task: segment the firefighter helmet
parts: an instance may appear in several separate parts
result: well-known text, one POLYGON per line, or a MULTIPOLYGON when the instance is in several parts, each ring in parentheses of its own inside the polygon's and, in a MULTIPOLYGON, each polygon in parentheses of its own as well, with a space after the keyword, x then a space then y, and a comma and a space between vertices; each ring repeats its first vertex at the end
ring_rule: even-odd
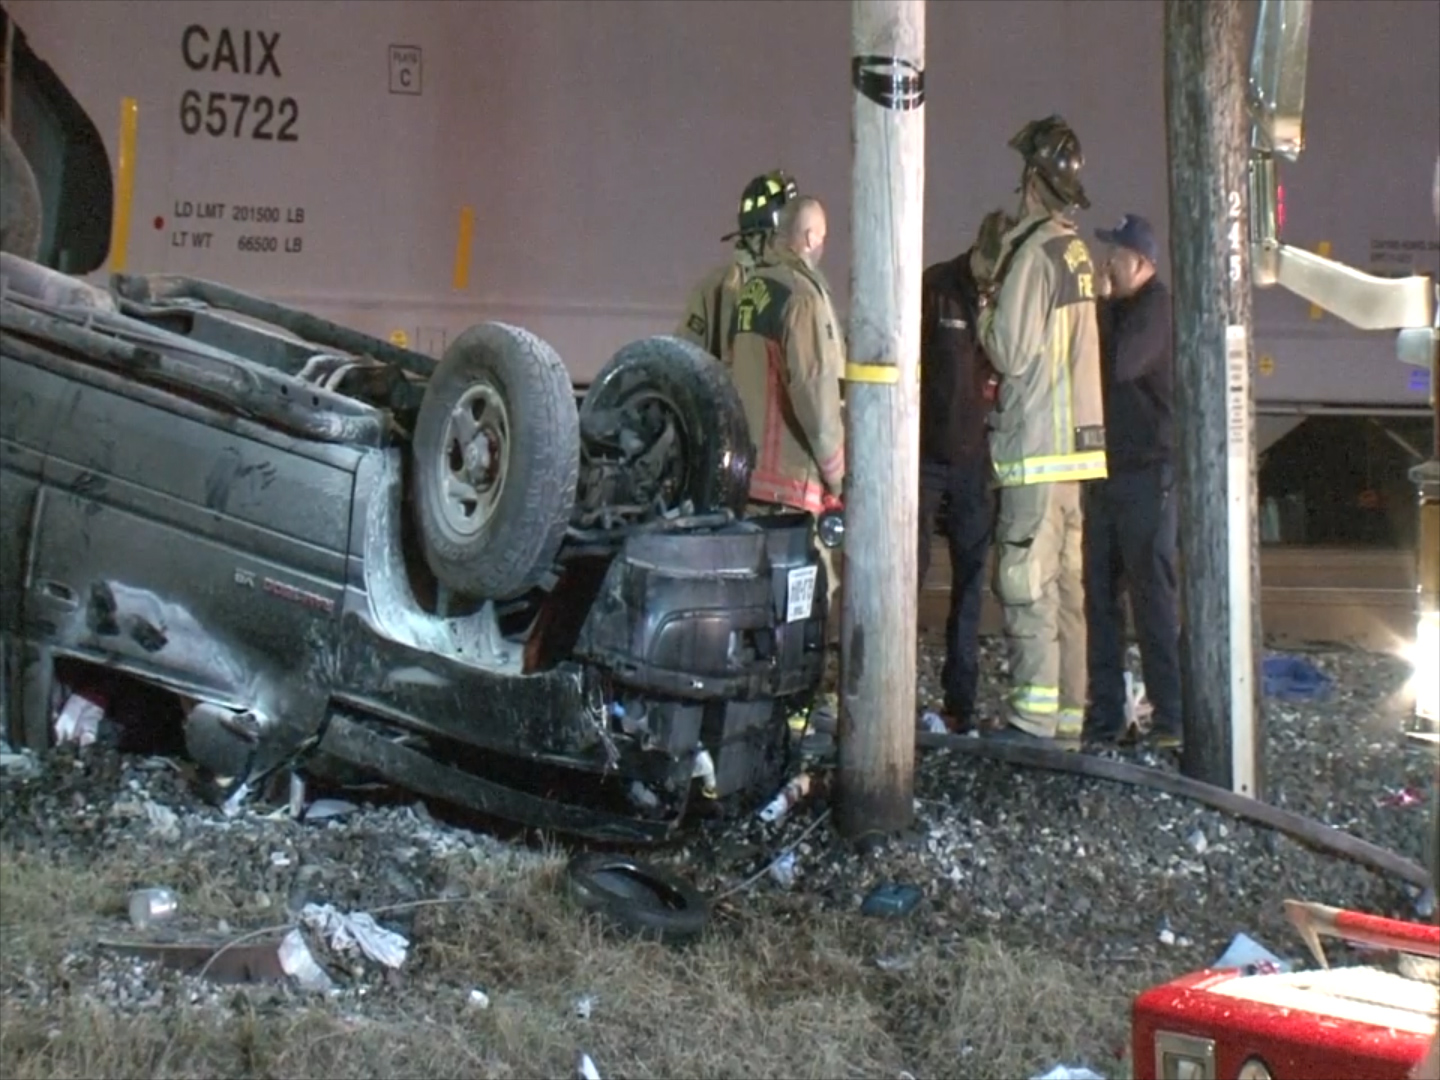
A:
POLYGON ((755 178, 747 185, 742 194, 737 217, 738 230, 721 239, 728 240, 772 231, 777 225, 781 208, 799 193, 795 180, 782 170, 777 169, 755 178))
POLYGON ((1053 196, 1065 206, 1089 207, 1090 203, 1080 180, 1084 157, 1078 137, 1060 115, 1052 115, 1047 118, 1030 122, 1010 140, 1009 145, 1020 153, 1024 159, 1026 177, 1038 175, 1053 196))

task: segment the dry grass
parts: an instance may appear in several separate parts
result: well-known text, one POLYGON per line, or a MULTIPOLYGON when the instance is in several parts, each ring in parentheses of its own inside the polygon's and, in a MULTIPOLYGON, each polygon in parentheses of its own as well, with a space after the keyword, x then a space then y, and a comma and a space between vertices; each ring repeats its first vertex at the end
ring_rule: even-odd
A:
MULTIPOLYGON (((1112 1078, 1128 1074, 1127 1036, 1131 995, 1153 975, 1133 968, 1083 970, 1032 950, 989 939, 971 940, 956 956, 942 957, 915 938, 917 925, 811 913, 793 901, 747 901, 736 914, 719 915, 707 939, 682 951, 617 937, 570 908, 561 895, 558 857, 530 866, 486 866, 465 874, 479 902, 421 910, 407 931, 414 942, 403 980, 357 1001, 288 1000, 260 987, 237 990, 222 1007, 161 1009, 138 1017, 123 1015, 76 992, 43 1008, 9 993, 25 972, 55 972, 61 957, 115 928, 118 903, 138 874, 116 853, 85 867, 54 866, 27 855, 0 851, 0 1077, 571 1077, 578 1051, 589 1053, 605 1077, 861 1077, 936 1076, 1029 1077, 1060 1061, 1085 1061, 1112 1078), (913 961, 905 971, 881 971, 873 959, 897 954, 913 961), (575 1018, 572 1003, 581 995, 594 996, 592 1019, 575 1018), (467 1002, 470 988, 486 988, 493 1004, 483 1012, 467 1002)), ((233 902, 187 867, 186 909, 233 918, 233 902)), ((273 920, 253 912, 237 929, 273 920)))

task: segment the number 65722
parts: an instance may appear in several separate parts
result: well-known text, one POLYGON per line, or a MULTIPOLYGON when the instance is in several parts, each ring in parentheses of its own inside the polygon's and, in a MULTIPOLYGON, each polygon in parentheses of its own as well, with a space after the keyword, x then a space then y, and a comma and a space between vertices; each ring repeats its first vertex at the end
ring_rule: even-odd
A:
POLYGON ((268 96, 214 91, 204 94, 193 88, 182 93, 180 104, 180 126, 186 135, 205 134, 214 137, 247 138, 264 141, 297 142, 298 104, 294 98, 286 97, 276 100, 268 96))

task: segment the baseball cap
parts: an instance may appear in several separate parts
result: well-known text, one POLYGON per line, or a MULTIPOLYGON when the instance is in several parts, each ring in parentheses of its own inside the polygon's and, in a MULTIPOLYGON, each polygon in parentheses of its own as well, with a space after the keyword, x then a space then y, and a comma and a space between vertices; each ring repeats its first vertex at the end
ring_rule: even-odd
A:
POLYGON ((1138 215, 1125 214, 1115 229, 1096 229, 1095 236, 1101 241, 1130 249, 1143 256, 1150 262, 1158 267, 1160 261, 1159 254, 1159 246, 1152 227, 1148 220, 1138 215))

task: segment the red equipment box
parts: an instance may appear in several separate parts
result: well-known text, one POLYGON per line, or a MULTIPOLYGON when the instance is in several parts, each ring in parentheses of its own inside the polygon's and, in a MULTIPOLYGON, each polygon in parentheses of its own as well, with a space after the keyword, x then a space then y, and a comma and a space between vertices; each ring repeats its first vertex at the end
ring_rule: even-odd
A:
MULTIPOLYGON (((1410 978, 1377 968, 1356 966, 1288 973, 1239 968, 1196 972, 1140 994, 1131 1013, 1135 1080, 1404 1080, 1424 1054, 1440 1020, 1440 989, 1429 978, 1410 978)), ((1316 931, 1433 957, 1440 954, 1440 928, 1297 904, 1321 913, 1329 927, 1302 927, 1306 912, 1290 912, 1312 943, 1316 931)))

